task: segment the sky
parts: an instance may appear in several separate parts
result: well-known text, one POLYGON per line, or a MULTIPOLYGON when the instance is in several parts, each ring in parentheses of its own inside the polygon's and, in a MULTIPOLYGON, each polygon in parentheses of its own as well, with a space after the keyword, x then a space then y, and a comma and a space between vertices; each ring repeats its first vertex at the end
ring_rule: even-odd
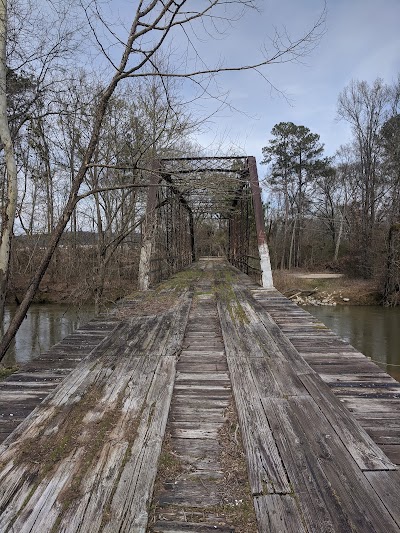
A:
MULTIPOLYGON (((226 144, 241 147, 248 155, 255 155, 259 162, 262 158, 261 148, 268 143, 272 127, 282 121, 289 121, 306 126, 312 131, 319 134, 325 146, 325 155, 332 156, 340 145, 351 141, 351 132, 347 122, 337 120, 337 101, 339 93, 354 79, 372 82, 379 76, 388 84, 394 83, 400 73, 400 0, 328 0, 324 35, 315 49, 298 63, 289 63, 268 67, 263 71, 278 91, 274 91, 256 72, 244 72, 227 74, 219 76, 219 84, 222 89, 230 92, 229 99, 236 112, 226 109, 214 116, 208 127, 198 137, 201 144, 208 145, 222 140, 226 144)), ((265 0, 261 13, 249 13, 239 21, 223 41, 207 43, 204 49, 204 56, 214 56, 217 48, 226 65, 253 57, 257 58, 260 46, 273 32, 272 21, 280 32, 284 26, 293 37, 303 34, 318 17, 324 6, 324 2, 317 0, 265 0)))
MULTIPOLYGON (((228 24, 223 19, 225 13, 221 12, 221 23, 217 21, 218 31, 213 39, 202 27, 201 22, 194 24, 190 36, 194 48, 187 49, 187 36, 178 28, 174 33, 173 40, 166 43, 165 52, 171 52, 178 70, 182 70, 189 63, 189 68, 206 65, 211 68, 217 64, 228 66, 245 65, 259 61, 263 57, 262 51, 276 31, 285 32, 294 40, 308 32, 327 6, 324 33, 313 51, 299 61, 268 66, 262 71, 270 84, 255 71, 246 71, 219 74, 210 84, 210 90, 215 94, 224 95, 230 105, 218 110, 220 103, 210 97, 187 105, 196 118, 213 115, 196 135, 196 140, 211 153, 218 148, 256 156, 258 163, 262 158, 262 147, 267 145, 274 125, 285 120, 308 127, 312 132, 319 134, 327 155, 332 156, 341 144, 351 141, 351 132, 347 122, 337 120, 337 100, 340 92, 354 79, 371 83, 379 76, 388 84, 394 83, 400 73, 400 0, 291 0, 258 0, 259 11, 245 10, 245 14, 228 24), (202 60, 195 59, 197 53, 202 60)), ((120 20, 129 28, 138 0, 112 0, 103 2, 105 20, 120 20)), ((193 98, 194 84, 183 83, 181 89, 183 98, 189 101, 193 98)), ((202 5, 207 0, 189 0, 188 6, 202 5)), ((235 9, 234 2, 226 2, 229 10, 235 9)), ((213 29, 209 23, 206 28, 211 34, 213 29)), ((116 61, 120 55, 116 49, 116 61)), ((105 71, 107 79, 110 71, 105 71)))

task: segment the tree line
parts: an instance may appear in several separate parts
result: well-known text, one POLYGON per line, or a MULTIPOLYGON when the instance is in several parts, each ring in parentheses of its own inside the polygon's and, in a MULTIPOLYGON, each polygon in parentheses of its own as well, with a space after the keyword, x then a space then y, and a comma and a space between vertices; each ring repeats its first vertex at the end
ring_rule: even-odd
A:
POLYGON ((294 267, 309 268, 326 266, 368 279, 374 277, 379 280, 384 305, 398 305, 400 298, 400 78, 390 86, 379 79, 370 84, 364 81, 352 81, 338 96, 337 116, 351 125, 352 142, 341 146, 332 158, 324 157, 324 146, 318 134, 311 132, 307 127, 289 122, 274 125, 268 145, 263 148, 263 164, 269 165, 265 180, 269 193, 269 201, 266 209, 269 222, 269 234, 274 268, 289 269, 294 267))

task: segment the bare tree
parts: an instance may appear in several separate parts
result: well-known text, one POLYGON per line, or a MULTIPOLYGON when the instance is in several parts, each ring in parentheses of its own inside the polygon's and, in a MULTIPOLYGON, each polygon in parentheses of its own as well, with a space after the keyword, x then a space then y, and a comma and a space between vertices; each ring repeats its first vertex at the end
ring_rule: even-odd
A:
MULTIPOLYGON (((50 10, 42 11, 33 0, 0 0, 0 86, 1 99, 0 110, 0 133, 6 168, 6 181, 7 191, 2 208, 2 221, 0 251, 0 323, 3 320, 14 223, 16 212, 18 195, 17 184, 17 166, 14 145, 20 132, 35 110, 44 116, 50 111, 43 107, 43 95, 53 84, 57 85, 60 81, 58 77, 66 66, 67 54, 75 28, 67 28, 65 15, 69 6, 66 4, 55 19, 50 17, 50 10), (62 68, 60 64, 61 59, 64 63, 62 68), (44 17, 45 12, 48 17, 44 17)), ((51 177, 48 164, 45 173, 49 196, 51 195, 51 177)), ((45 135, 42 131, 43 148, 46 148, 45 135)), ((44 161, 49 162, 44 150, 44 161)), ((53 214, 49 210, 49 219, 53 218, 53 214)))
POLYGON ((360 180, 361 191, 360 206, 361 231, 360 240, 360 261, 359 270, 363 277, 368 278, 372 276, 372 262, 371 245, 377 209, 377 203, 380 197, 379 190, 381 183, 379 169, 379 162, 381 147, 379 132, 384 120, 387 106, 389 102, 390 94, 389 88, 385 85, 381 79, 377 79, 371 86, 365 81, 352 81, 350 85, 343 90, 338 99, 338 115, 351 124, 355 139, 361 171, 360 180))
POLYGON ((383 167, 388 179, 388 190, 390 191, 387 203, 387 223, 388 227, 387 234, 387 251, 386 266, 383 283, 383 303, 388 306, 400 304, 400 76, 397 81, 391 89, 391 106, 388 119, 383 125, 381 131, 381 139, 383 151, 383 167))
POLYGON ((5 206, 1 231, 0 256, 0 323, 3 323, 4 309, 9 270, 11 242, 12 238, 14 220, 16 211, 18 191, 17 188, 17 170, 10 130, 8 122, 6 81, 7 77, 6 55, 7 37, 7 0, 0 0, 0 139, 3 145, 6 166, 7 186, 6 202, 5 206))
MULTIPOLYGON (((67 201, 55 226, 46 250, 21 302, 2 340, 0 347, 0 360, 3 358, 10 343, 23 320, 48 266, 62 234, 75 208, 81 187, 89 166, 92 162, 101 134, 104 117, 110 100, 118 84, 127 78, 136 77, 182 78, 192 80, 197 84, 201 83, 205 78, 223 71, 259 70, 268 65, 296 59, 314 48, 320 37, 323 27, 325 12, 304 36, 298 39, 284 42, 278 37, 273 42, 275 47, 269 55, 254 63, 250 61, 245 65, 219 66, 189 69, 187 63, 182 63, 181 70, 177 68, 166 71, 158 69, 154 62, 158 52, 168 45, 168 38, 176 31, 183 32, 189 42, 191 29, 197 22, 216 24, 222 15, 228 19, 232 16, 232 9, 245 9, 255 7, 253 0, 238 0, 228 3, 222 0, 202 0, 194 6, 192 1, 184 0, 177 2, 173 0, 139 0, 131 25, 125 36, 118 36, 114 44, 120 46, 121 54, 118 60, 114 60, 114 56, 108 53, 109 48, 102 45, 93 21, 96 20, 104 24, 99 5, 94 1, 85 6, 87 22, 93 29, 98 45, 109 63, 109 68, 113 73, 109 82, 97 96, 94 118, 90 128, 90 138, 82 158, 82 162, 72 181, 67 201), (155 67, 155 72, 149 72, 148 65, 155 67)), ((104 25, 113 37, 116 33, 111 26, 104 25)))

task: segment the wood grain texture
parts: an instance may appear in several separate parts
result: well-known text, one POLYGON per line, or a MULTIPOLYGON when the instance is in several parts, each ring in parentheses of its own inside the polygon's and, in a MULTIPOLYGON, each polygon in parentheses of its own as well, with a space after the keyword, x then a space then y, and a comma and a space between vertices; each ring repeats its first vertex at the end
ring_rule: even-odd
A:
POLYGON ((346 448, 358 465, 361 470, 396 470, 397 468, 386 456, 363 429, 357 421, 334 395, 317 374, 300 376, 300 378, 314 400, 327 419, 346 448))
POLYGON ((293 345, 309 364, 331 388, 337 398, 341 400, 342 405, 346 407, 385 454, 388 454, 393 463, 400 465, 400 449, 397 444, 399 435, 387 420, 400 420, 399 395, 399 383, 354 348, 331 332, 320 322, 307 312, 286 299, 277 291, 265 291, 253 290, 252 295, 277 324, 293 345), (379 431, 370 426, 371 418, 381 421, 379 431), (332 339, 327 343, 327 335, 332 339))
MULTIPOLYGON (((228 363, 240 361, 239 375, 248 375, 253 384, 245 387, 248 404, 253 405, 255 395, 261 400, 268 425, 294 492, 293 496, 298 505, 296 512, 308 531, 378 531, 382 528, 389 531, 397 531, 397 525, 384 505, 382 496, 371 490, 363 472, 378 471, 396 472, 396 467, 376 445, 326 385, 303 359, 297 348, 305 346, 305 355, 310 352, 326 366, 330 360, 323 355, 328 353, 339 364, 340 351, 344 351, 348 367, 356 365, 356 373, 367 371, 375 376, 381 373, 360 354, 330 333, 313 336, 311 328, 302 326, 303 330, 286 317, 284 327, 280 328, 259 302, 254 303, 240 284, 233 284, 233 289, 246 318, 235 321, 221 304, 221 322, 228 353, 228 363), (283 330, 285 326, 290 333, 290 340, 283 330), (251 345, 250 338, 254 341, 255 347, 251 345), (295 346, 296 339, 301 341, 295 346)), ((398 389, 392 384, 393 391, 387 386, 386 391, 397 393, 398 389)), ((301 318, 302 310, 296 311, 296 315, 301 318)), ((249 460, 249 469, 255 468, 249 460)), ((239 409, 247 410, 244 404, 239 409)), ((282 300, 281 308, 287 304, 282 300)))
POLYGON ((175 378, 176 352, 181 348, 191 297, 183 297, 178 308, 158 316, 142 317, 120 322, 112 337, 83 361, 43 402, 24 422, 23 426, 3 443, 0 461, 3 467, 0 476, 0 530, 4 531, 12 525, 15 531, 136 531, 145 531, 147 526, 147 511, 151 496, 175 378))
POLYGON ((371 471, 373 472, 366 472, 365 475, 372 486, 381 499, 400 529, 400 509, 398 496, 400 491, 400 471, 390 472, 385 471, 381 472, 371 471))
POLYGON ((113 318, 107 318, 94 319, 65 338, 35 360, 25 364, 17 372, 0 382, 0 443, 4 441, 20 424, 60 383, 83 359, 92 354, 111 336, 118 322, 113 318))
POLYGON ((279 533, 283 532, 292 533, 306 533, 307 529, 305 529, 302 516, 299 512, 295 499, 292 495, 284 495, 272 494, 254 498, 254 503, 260 532, 279 533))
POLYGON ((157 495, 158 514, 150 529, 155 532, 234 531, 235 524, 223 511, 236 503, 221 500, 225 473, 221 460, 223 449, 220 434, 233 395, 236 404, 259 532, 396 532, 400 531, 398 504, 400 492, 399 470, 388 458, 400 463, 400 411, 399 384, 366 358, 276 291, 255 290, 248 278, 217 260, 201 265, 208 276, 197 287, 199 294, 192 306, 192 293, 184 294, 176 307, 160 315, 138 316, 119 321, 103 319, 80 330, 40 358, 33 367, 24 369, 0 384, 0 408, 4 411, 0 435, 6 435, 16 421, 24 421, 0 446, 0 531, 37 532, 145 532, 163 438, 167 428, 170 455, 181 463, 178 478, 165 481, 157 495), (211 277, 230 280, 225 295, 219 291, 217 306, 211 288, 211 277), (28 405, 34 411, 25 419, 24 412, 28 405), (187 508, 191 510, 189 520, 185 520, 187 508))
POLYGON ((220 432, 226 421, 225 412, 232 400, 231 384, 227 370, 227 366, 214 297, 204 295, 193 304, 190 314, 184 339, 184 348, 177 363, 177 372, 168 423, 169 445, 174 458, 179 461, 182 471, 177 478, 163 480, 162 488, 154 495, 156 523, 151 526, 151 531, 218 531, 225 532, 235 530, 228 525, 222 510, 216 517, 214 509, 219 507, 224 498, 222 491, 224 476, 221 464, 220 432), (199 519, 196 523, 192 520, 187 523, 176 520, 177 516, 185 516, 185 509, 199 509, 199 519), (207 317, 207 328, 204 328, 202 317, 207 317))

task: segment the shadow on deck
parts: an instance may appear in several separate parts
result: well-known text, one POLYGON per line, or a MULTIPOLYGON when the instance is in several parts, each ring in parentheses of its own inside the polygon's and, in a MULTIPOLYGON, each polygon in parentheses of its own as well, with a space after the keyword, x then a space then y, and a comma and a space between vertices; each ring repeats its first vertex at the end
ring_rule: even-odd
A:
POLYGON ((0 531, 37 532, 152 531, 156 532, 215 531, 257 532, 400 531, 400 480, 398 466, 400 454, 399 384, 369 360, 275 290, 261 290, 250 279, 220 260, 206 259, 147 294, 138 294, 106 317, 93 321, 62 341, 43 356, 0 384, 0 436, 10 434, 0 447, 0 531))

